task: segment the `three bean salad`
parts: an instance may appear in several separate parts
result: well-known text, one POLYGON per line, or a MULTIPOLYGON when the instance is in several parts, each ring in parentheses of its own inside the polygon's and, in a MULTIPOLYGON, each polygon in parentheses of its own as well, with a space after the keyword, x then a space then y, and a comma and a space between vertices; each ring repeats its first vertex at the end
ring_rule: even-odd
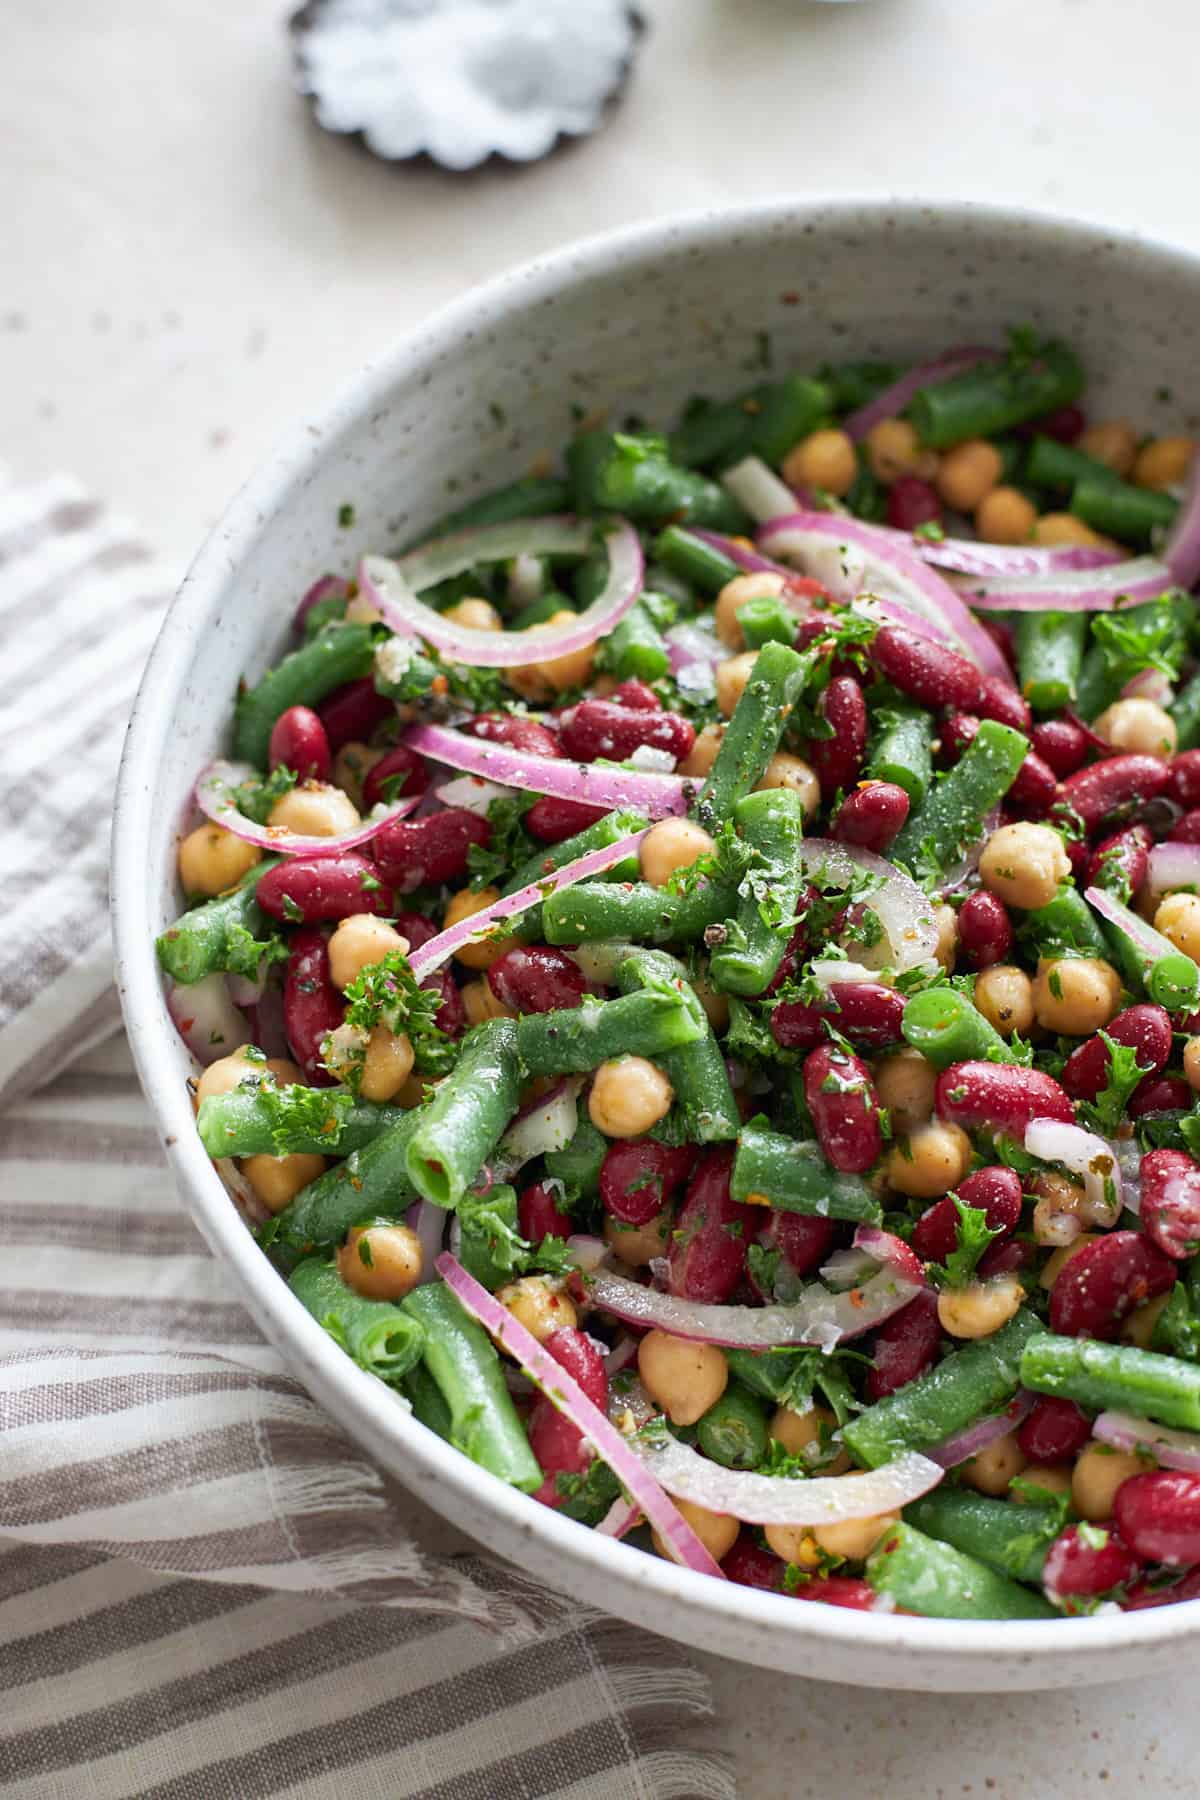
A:
POLYGON ((556 473, 539 472, 467 505, 406 551, 321 578, 298 606, 293 649, 236 699, 232 755, 202 772, 178 870, 190 907, 157 942, 172 1016, 204 1070, 193 1083, 200 1137, 293 1294, 353 1360, 480 1468, 578 1521, 718 1578, 820 1604, 959 1619, 1044 1619, 1200 1597, 1200 615, 1200 504, 1187 490, 1194 443, 1084 415, 1085 370, 1070 347, 1021 329, 1004 348, 961 347, 911 370, 854 362, 764 382, 728 401, 695 398, 666 436, 633 421, 582 424, 556 473))

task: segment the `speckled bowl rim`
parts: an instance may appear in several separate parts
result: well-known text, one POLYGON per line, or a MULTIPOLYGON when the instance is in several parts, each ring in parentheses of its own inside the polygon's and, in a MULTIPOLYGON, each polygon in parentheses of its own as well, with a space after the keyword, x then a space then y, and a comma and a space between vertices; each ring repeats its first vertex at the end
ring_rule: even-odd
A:
MULTIPOLYGON (((747 237, 802 234, 806 226, 898 235, 907 221, 985 235, 1018 234, 1032 255, 1068 240, 1078 251, 1136 258, 1153 274, 1200 273, 1200 260, 1183 250, 1089 222, 999 206, 865 196, 782 200, 676 215, 593 237, 517 267, 456 301, 350 380, 322 415, 302 422, 240 491, 198 554, 162 626, 135 702, 121 763, 113 834, 113 916, 118 986, 133 1054, 179 1189, 208 1242, 236 1274, 251 1313, 297 1372, 358 1439, 387 1443, 399 1453, 384 1459, 392 1471, 477 1536, 494 1524, 497 1548, 531 1573, 665 1632, 746 1660, 778 1665, 784 1639, 808 1646, 803 1659, 818 1676, 825 1645, 835 1678, 854 1680, 842 1653, 860 1649, 871 1663, 894 1663, 895 1686, 958 1686, 958 1682, 911 1678, 921 1662, 950 1658, 963 1665, 964 1686, 987 1687, 981 1663, 1040 1665, 1069 1659, 1076 1680, 1100 1681, 1121 1671, 1099 1667, 1110 1652, 1136 1652, 1200 1633, 1200 1600, 1120 1616, 1046 1622, 945 1621, 812 1606, 704 1577, 584 1528, 499 1482, 397 1408, 389 1391, 360 1372, 307 1314, 253 1243, 195 1134, 190 1107, 171 1066, 172 1031, 163 1006, 152 942, 161 922, 152 916, 148 865, 153 770, 186 681, 192 651, 240 560, 346 425, 382 405, 400 377, 452 350, 467 333, 623 265, 637 265, 664 248, 701 250, 735 230, 747 237)), ((1000 1673, 996 1687, 1034 1685, 1000 1673)))

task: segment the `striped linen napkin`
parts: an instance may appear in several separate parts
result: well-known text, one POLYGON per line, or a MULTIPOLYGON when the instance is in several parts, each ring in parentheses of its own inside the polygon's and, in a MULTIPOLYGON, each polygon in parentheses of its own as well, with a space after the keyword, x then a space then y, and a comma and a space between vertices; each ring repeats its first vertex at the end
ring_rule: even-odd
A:
POLYGON ((370 1464, 311 1400, 260 1335, 174 1195, 118 1024, 105 913, 110 802, 124 720, 170 584, 131 530, 112 520, 72 482, 57 478, 30 489, 0 488, 0 816, 8 854, 0 879, 0 1244, 0 1799, 41 1800, 241 1800, 265 1794, 336 1800, 426 1795, 465 1800, 536 1796, 730 1799, 733 1779, 710 1743, 708 1686, 675 1646, 547 1592, 506 1566, 484 1559, 370 1464))

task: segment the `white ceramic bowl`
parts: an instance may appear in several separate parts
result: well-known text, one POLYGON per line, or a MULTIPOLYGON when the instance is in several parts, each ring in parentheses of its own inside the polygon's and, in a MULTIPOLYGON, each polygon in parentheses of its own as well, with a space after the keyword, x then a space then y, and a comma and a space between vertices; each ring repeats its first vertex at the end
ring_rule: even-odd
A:
POLYGON ((733 392, 762 366, 765 330, 776 370, 848 356, 922 357, 954 341, 999 341, 1009 326, 1029 321, 1067 336, 1085 356, 1093 406, 1154 427, 1178 420, 1177 395, 1194 396, 1200 304, 1200 263, 1187 255, 1081 225, 976 207, 844 202, 770 205, 653 224, 581 245, 505 276, 462 300, 361 374, 322 416, 304 424, 238 497, 201 552, 165 622, 138 696, 123 761, 114 838, 114 909, 119 973, 129 1037, 182 1194, 210 1245, 225 1260, 255 1318, 314 1394, 387 1470, 482 1543, 546 1582, 666 1634, 772 1668, 862 1684, 937 1690, 1057 1687, 1151 1673, 1174 1664, 1185 1641, 1200 1639, 1200 1602, 1120 1617, 1035 1624, 960 1623, 853 1613, 724 1585, 588 1531, 500 1484, 404 1414, 383 1386, 356 1369, 300 1306, 254 1244, 196 1138, 185 1083, 189 1063, 165 1010, 153 953, 153 937, 178 910, 173 851, 197 770, 225 743, 237 676, 257 674, 285 646, 295 600, 318 573, 411 536, 454 503, 521 473, 540 451, 558 452, 582 409, 670 421, 689 391, 733 392), (338 507, 352 501, 357 523, 339 530, 338 507))

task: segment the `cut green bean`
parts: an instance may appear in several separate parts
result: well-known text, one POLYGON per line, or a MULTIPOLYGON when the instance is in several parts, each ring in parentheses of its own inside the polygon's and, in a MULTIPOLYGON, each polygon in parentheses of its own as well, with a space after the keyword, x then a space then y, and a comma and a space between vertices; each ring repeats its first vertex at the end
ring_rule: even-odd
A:
POLYGON ((1088 626, 1087 614, 1080 612, 1029 612, 1018 615, 1015 636, 1021 690, 1035 712, 1055 712, 1074 704, 1077 693, 1088 626))
POLYGON ((610 1142, 586 1116, 581 1116, 575 1132, 569 1143, 560 1150, 546 1152, 544 1160, 546 1177, 562 1182, 565 1188, 576 1191, 585 1199, 597 1194, 601 1168, 610 1142))
POLYGON ((658 1060, 672 1087, 690 1143, 710 1143, 736 1140, 742 1125, 724 1057, 703 1009, 680 964, 660 951, 636 949, 624 957, 616 967, 615 979, 622 993, 633 992, 649 983, 673 982, 680 988, 684 1003, 701 1027, 701 1035, 693 1042, 660 1055, 658 1060))
POLYGON ((1143 988, 1150 1000, 1171 1012, 1194 1011, 1200 1003, 1200 966, 1115 897, 1109 894, 1106 909, 1115 914, 1115 918, 1101 915, 1101 927, 1109 949, 1127 982, 1143 988))
POLYGON ((1200 747, 1200 672, 1196 672, 1183 686, 1169 709, 1177 729, 1177 747, 1180 751, 1200 747))
POLYGON ((271 730, 281 714, 297 703, 312 707, 342 684, 372 674, 375 647, 372 627, 365 624, 334 623, 326 626, 315 637, 277 662, 257 683, 240 694, 236 706, 234 732, 234 756, 261 769, 266 768, 271 730))
POLYGON ((1018 929, 1018 938, 1024 944, 1028 944, 1039 958, 1078 954, 1107 959, 1109 954, 1107 941, 1095 916, 1077 888, 1067 882, 1061 885, 1055 897, 1044 906, 1027 912, 1018 929))
POLYGON ((269 1076, 203 1100, 197 1115, 197 1131, 207 1153, 213 1157, 301 1154, 328 1154, 346 1156, 359 1151, 408 1117, 401 1108, 357 1100, 346 1088, 313 1088, 300 1084, 278 1087, 269 1076))
POLYGON ((1138 487, 1120 480, 1088 478, 1077 482, 1072 492, 1070 511, 1095 530, 1124 544, 1148 547, 1173 524, 1178 512, 1178 502, 1170 495, 1154 489, 1138 487))
POLYGON ((755 788, 776 750, 805 676, 806 664, 789 646, 771 641, 760 649, 743 692, 726 727, 713 766, 692 812, 709 831, 715 831, 728 819, 735 804, 755 788))
POLYGON ((394 1302, 362 1297, 342 1279, 335 1264, 316 1256, 301 1263, 291 1274, 289 1285, 315 1319, 358 1365, 388 1383, 397 1383, 418 1363, 426 1343, 422 1325, 394 1302))
POLYGON ((455 531, 566 512, 570 506, 570 491, 566 481, 552 477, 527 477, 483 495, 443 517, 421 535, 417 542, 425 543, 455 531))
POLYGON ((764 1459, 768 1450, 767 1408, 759 1397, 735 1381, 730 1381, 721 1396, 696 1422, 697 1445, 703 1454, 724 1467, 743 1470, 755 1469, 764 1459))
POLYGON ((253 978, 257 972, 260 949, 276 930, 275 924, 258 905, 255 896, 259 880, 282 859, 270 855, 254 866, 232 892, 210 899, 184 913, 156 941, 156 952, 161 966, 178 984, 191 985, 216 972, 231 971, 253 978))
POLYGON ((757 649, 767 642, 774 641, 794 646, 797 633, 797 617, 780 595, 759 595, 746 601, 737 609, 736 616, 747 648, 757 649))
POLYGON ((422 1362, 418 1362, 402 1380, 401 1389, 411 1404, 414 1418, 448 1443, 451 1438, 452 1423, 449 1410, 437 1385, 422 1362))
POLYGON ((1015 779, 1029 749, 1028 740, 1015 729, 984 719, 960 761, 934 785, 923 804, 909 818, 889 851, 891 859, 928 872, 930 863, 943 873, 982 835, 984 819, 1002 800, 1015 779))
POLYGON ((1021 1058, 964 994, 948 987, 926 989, 907 1000, 901 1022, 901 1030, 906 1041, 939 1070, 962 1061, 992 1060, 999 1062, 1017 1062, 1021 1058))
POLYGON ((360 1150, 356 1150, 305 1187, 264 1229, 263 1240, 302 1249, 310 1245, 320 1248, 340 1243, 352 1226, 372 1217, 399 1218, 419 1195, 407 1172, 408 1146, 425 1109, 414 1109, 360 1150))
POLYGON ((448 1288, 433 1281, 414 1289, 400 1304, 425 1330, 423 1365, 441 1393, 449 1418, 449 1441, 478 1465, 524 1492, 534 1493, 544 1480, 507 1387, 499 1355, 484 1329, 467 1314, 448 1288))
POLYGON ((1025 468, 1026 479, 1033 487, 1050 489, 1062 493, 1070 492, 1079 480, 1115 481, 1120 479, 1105 464, 1073 447, 1039 434, 1034 439, 1028 453, 1025 468))
MULTIPOLYGON (((613 811, 570 838, 543 846, 518 867, 502 888, 502 894, 507 895, 549 876, 556 870, 595 850, 607 847, 644 828, 648 822, 645 815, 627 811, 613 811)), ((544 933, 543 902, 538 902, 517 916, 517 931, 528 942, 540 942, 544 933)), ((635 880, 638 873, 636 854, 608 870, 602 880, 603 884, 635 880)))
POLYGON ((655 539, 652 547, 655 559, 671 572, 709 596, 715 596, 725 585, 743 572, 735 562, 721 551, 679 526, 667 526, 655 539))
POLYGON ((802 795, 790 789, 769 789, 749 794, 737 803, 733 816, 739 836, 756 857, 743 883, 748 891, 740 897, 735 918, 727 924, 725 940, 711 952, 710 968, 713 982, 721 991, 746 996, 760 995, 777 972, 791 938, 800 894, 807 878, 801 856, 805 817, 802 795))
POLYGON ((475 1028, 464 1040, 458 1062, 419 1113, 417 1126, 408 1142, 406 1165, 409 1180, 424 1199, 453 1210, 476 1176, 517 1110, 521 1081, 517 1045, 518 1020, 493 1019, 475 1028))
POLYGON ((902 1522, 886 1531, 866 1560, 866 1578, 878 1594, 886 1595, 899 1607, 926 1617, 971 1620, 1014 1620, 1051 1619, 1058 1616, 1053 1606, 1042 1596, 999 1573, 980 1560, 924 1534, 911 1525, 902 1522))
POLYGON ((915 392, 909 407, 909 416, 922 442, 938 451, 972 438, 991 437, 1074 402, 1084 389, 1084 369, 1073 351, 1061 343, 1049 343, 1033 356, 1012 357, 1000 362, 982 362, 962 374, 915 392))
POLYGON ((1043 1333, 1025 1347, 1020 1364, 1021 1383, 1036 1392, 1072 1400, 1090 1411, 1117 1410, 1189 1431, 1200 1431, 1200 1367, 1163 1354, 1126 1345, 1043 1333))
POLYGON ((737 887, 731 880, 703 881, 678 893, 643 882, 625 884, 598 882, 579 883, 549 895, 541 908, 545 940, 552 945, 615 939, 657 946, 695 942, 708 927, 731 915, 737 904, 737 887))
POLYGON ((636 679, 652 682, 664 676, 670 669, 670 649, 647 608, 638 601, 611 632, 604 645, 604 665, 621 680, 636 679))
POLYGON ((553 590, 544 593, 536 600, 531 602, 514 615, 509 623, 508 628, 514 631, 523 631, 544 623, 559 614, 576 610, 566 596, 553 590))
POLYGON ((1060 1530, 1058 1508, 994 1498, 966 1489, 943 1485, 904 1508, 904 1519, 924 1532, 1017 1581, 1040 1584, 1046 1552, 1060 1530))
POLYGON ((897 380, 901 372, 898 364, 876 360, 860 360, 822 365, 818 372, 820 379, 828 386, 834 410, 840 414, 859 410, 874 400, 897 380))
POLYGON ((873 739, 865 773, 871 779, 890 782, 901 787, 907 793, 913 811, 922 807, 932 783, 932 753, 933 719, 926 709, 901 703, 887 705, 877 713, 874 720, 873 739))
POLYGON ((763 384, 727 403, 693 403, 668 441, 672 458, 682 465, 725 468, 753 453, 771 464, 779 464, 795 444, 831 419, 832 397, 827 384, 811 377, 792 375, 777 383, 763 384))
POLYGON ((516 1054, 525 1079, 591 1072, 605 1062, 629 1055, 655 1057, 701 1040, 708 1022, 693 994, 689 1005, 679 985, 664 983, 638 989, 613 1000, 586 1002, 581 1006, 522 1016, 513 1022, 516 1054))
POLYGON ((575 511, 584 514, 617 512, 638 522, 656 522, 674 518, 720 531, 742 531, 749 522, 742 508, 715 482, 671 462, 662 438, 592 431, 578 435, 568 448, 567 459, 575 511))
POLYGON ((309 607, 304 616, 302 632, 303 639, 307 642, 316 636, 326 626, 344 619, 347 603, 346 594, 334 592, 309 607))
POLYGON ((742 1129, 731 1177, 731 1192, 735 1200, 768 1205, 776 1209, 853 1222, 879 1223, 883 1209, 864 1180, 857 1176, 833 1170, 826 1162, 816 1142, 796 1139, 768 1128, 760 1119, 750 1120, 742 1129))

